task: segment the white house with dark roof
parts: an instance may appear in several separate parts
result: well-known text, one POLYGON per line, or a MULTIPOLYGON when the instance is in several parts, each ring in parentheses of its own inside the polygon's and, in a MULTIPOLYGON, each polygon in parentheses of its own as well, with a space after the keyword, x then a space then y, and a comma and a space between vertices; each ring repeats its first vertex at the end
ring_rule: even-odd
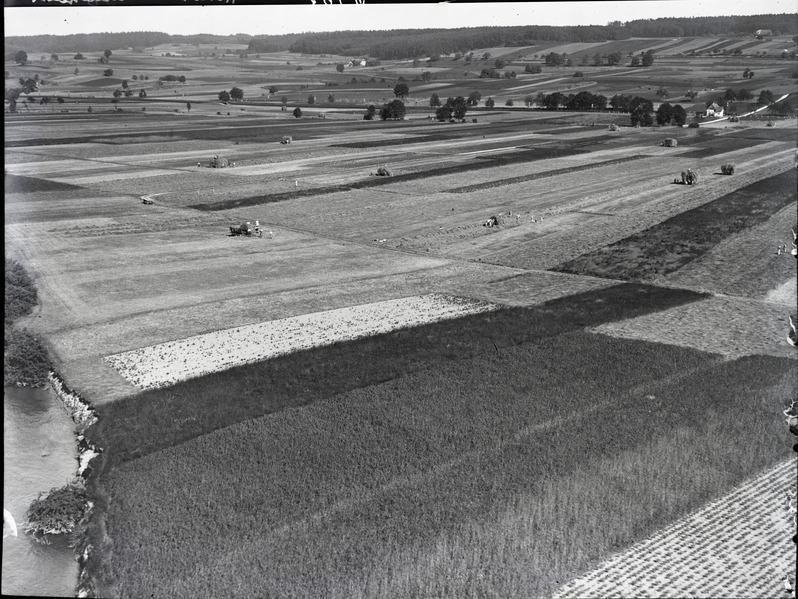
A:
POLYGON ((724 108, 716 103, 712 103, 706 108, 705 117, 722 117, 724 114, 724 108))

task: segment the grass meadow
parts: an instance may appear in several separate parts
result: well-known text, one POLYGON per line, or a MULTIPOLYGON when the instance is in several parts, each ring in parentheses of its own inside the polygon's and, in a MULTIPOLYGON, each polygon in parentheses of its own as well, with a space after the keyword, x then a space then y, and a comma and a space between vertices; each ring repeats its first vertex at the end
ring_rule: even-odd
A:
POLYGON ((110 560, 118 582, 113 595, 136 598, 146 592, 169 596, 354 597, 458 597, 543 596, 602 557, 651 532, 782 457, 790 439, 773 415, 775 397, 787 395, 796 384, 793 360, 757 357, 725 362, 715 355, 661 344, 616 339, 577 331, 403 374, 391 380, 340 393, 311 405, 248 420, 122 465, 108 475, 104 485, 115 499, 108 512, 108 533, 115 541, 110 560))

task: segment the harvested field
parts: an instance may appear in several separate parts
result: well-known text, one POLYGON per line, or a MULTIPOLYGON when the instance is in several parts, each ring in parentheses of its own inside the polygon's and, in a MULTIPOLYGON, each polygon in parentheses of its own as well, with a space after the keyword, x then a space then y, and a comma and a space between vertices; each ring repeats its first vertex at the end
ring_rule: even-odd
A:
POLYGON ((729 596, 754 599, 764 596, 776 597, 783 593, 783 582, 795 569, 795 550, 790 538, 794 531, 794 520, 784 496, 795 492, 796 460, 791 459, 775 466, 737 488, 732 492, 671 525, 609 560, 598 568, 561 587, 554 595, 555 599, 622 597, 660 597, 667 598, 729 596))
POLYGON ((605 247, 559 265, 556 270, 578 274, 588 274, 616 279, 644 279, 673 272, 707 253, 725 239, 768 220, 773 215, 794 202, 794 191, 797 185, 795 169, 749 185, 720 198, 679 214, 655 226, 605 247))
POLYGON ((798 221, 798 204, 791 203, 764 222, 750 227, 725 239, 703 255, 676 271, 654 279, 656 283, 697 289, 730 295, 784 303, 794 306, 798 300, 795 295, 796 281, 796 260, 787 252, 779 253, 777 247, 788 244, 793 229, 798 221), (774 295, 776 289, 782 290, 774 295))
POLYGON ((106 360, 126 378, 141 388, 166 386, 179 381, 310 348, 359 338, 494 309, 499 306, 477 301, 439 295, 427 295, 360 305, 324 312, 298 316, 224 330, 108 356, 106 360))
POLYGON ((717 296, 712 298, 659 312, 654 316, 643 316, 604 324, 591 329, 596 332, 622 338, 647 340, 718 353, 730 359, 757 354, 791 358, 796 357, 796 350, 786 341, 789 328, 788 316, 795 308, 741 298, 717 296))
MULTIPOLYGON (((746 59, 661 57, 654 68, 590 67, 580 81, 569 67, 503 80, 478 80, 498 106, 511 97, 518 106, 503 109, 471 108, 464 123, 434 123, 425 95, 470 94, 477 65, 444 57, 434 66, 438 83, 413 87, 407 121, 364 121, 364 105, 388 101, 397 75, 418 76, 408 59, 338 75, 333 56, 270 53, 242 58, 206 43, 201 51, 227 55, 214 61, 177 45, 113 55, 115 74, 150 73, 147 100, 123 101, 117 114, 106 98, 86 98, 66 61, 47 63, 47 75, 67 97, 68 114, 38 105, 6 119, 7 179, 18 186, 6 192, 6 251, 33 274, 42 303, 20 322, 44 342, 59 373, 101 412, 89 438, 103 447, 91 483, 110 537, 89 539, 94 547, 115 547, 91 557, 101 596, 296 596, 340 598, 549 596, 563 584, 783 459, 787 447, 780 405, 795 389, 795 355, 785 338, 796 289, 789 256, 774 255, 795 220, 795 121, 722 123, 699 128, 630 128, 627 114, 537 110, 521 106, 527 93, 580 90, 650 96, 660 84, 675 96, 705 88, 696 105, 738 83, 746 59), (547 272, 683 215, 677 235, 707 234, 710 240, 676 270, 647 275, 657 286, 613 280, 614 272, 547 272), (231 86, 231 73, 245 92, 245 101, 219 107, 217 90, 231 86), (189 84, 155 87, 158 72, 189 72, 189 84), (232 237, 228 227, 258 220, 264 237, 232 237), (699 186, 672 185, 673 177, 689 167, 701 173, 699 186), (696 220, 695 209, 725 201, 732 209, 696 220), (198 168, 216 154, 237 164, 231 169, 198 168), (308 93, 323 98, 332 91, 336 104, 303 105, 308 93), (724 161, 737 165, 734 177, 712 175, 724 161), (380 84, 348 83, 353 75, 387 79, 380 84), (397 176, 384 179, 368 175, 383 164, 397 176), (666 136, 679 140, 676 149, 656 146, 666 136)), ((581 49, 587 55, 683 45, 685 38, 616 40, 581 49)), ((789 61, 759 56, 755 86, 779 92, 789 75, 789 61)), ((506 49, 516 71, 541 52, 542 46, 506 49)), ((649 258, 621 254, 625 277, 649 258)))

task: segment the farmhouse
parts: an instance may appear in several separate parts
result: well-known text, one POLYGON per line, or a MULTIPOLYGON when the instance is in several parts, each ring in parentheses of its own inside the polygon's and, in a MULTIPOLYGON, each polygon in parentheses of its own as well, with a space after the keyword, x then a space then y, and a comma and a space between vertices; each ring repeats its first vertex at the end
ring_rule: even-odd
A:
POLYGON ((761 39, 765 37, 772 37, 772 31, 768 29, 760 29, 755 32, 755 37, 761 39))
POLYGON ((722 117, 724 114, 724 108, 716 103, 712 103, 706 108, 705 117, 722 117))

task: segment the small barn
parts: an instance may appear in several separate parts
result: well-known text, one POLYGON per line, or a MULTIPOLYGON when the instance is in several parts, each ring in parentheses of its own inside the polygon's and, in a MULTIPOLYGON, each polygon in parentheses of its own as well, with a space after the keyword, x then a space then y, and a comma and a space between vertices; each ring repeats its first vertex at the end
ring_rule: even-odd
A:
POLYGON ((676 139, 672 138, 666 138, 660 142, 660 146, 667 147, 677 147, 678 143, 676 139))

